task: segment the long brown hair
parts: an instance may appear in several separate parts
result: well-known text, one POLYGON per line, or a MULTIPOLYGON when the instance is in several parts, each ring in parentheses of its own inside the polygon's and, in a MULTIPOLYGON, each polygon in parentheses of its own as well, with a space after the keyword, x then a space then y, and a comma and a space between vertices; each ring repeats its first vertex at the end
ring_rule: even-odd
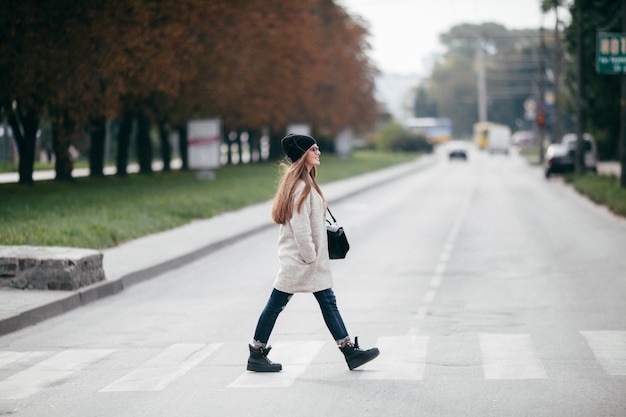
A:
POLYGON ((295 203, 296 211, 299 212, 303 202, 307 197, 311 191, 312 186, 324 200, 323 194, 316 181, 317 170, 315 166, 309 170, 306 165, 304 155, 294 163, 290 164, 286 163, 282 163, 280 168, 283 173, 273 202, 272 213, 272 220, 278 224, 285 224, 292 218, 293 212, 295 193, 299 181, 303 181, 305 185, 301 195, 295 203))

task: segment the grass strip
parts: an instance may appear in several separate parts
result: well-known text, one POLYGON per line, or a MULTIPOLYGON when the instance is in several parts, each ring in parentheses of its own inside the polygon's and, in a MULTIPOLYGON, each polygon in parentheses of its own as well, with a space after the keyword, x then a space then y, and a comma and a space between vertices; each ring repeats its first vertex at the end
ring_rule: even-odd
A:
POLYGON ((596 203, 605 206, 614 213, 621 216, 626 217, 626 189, 621 188, 619 178, 614 175, 577 175, 574 174, 566 176, 566 180, 572 183, 575 189, 580 193, 586 196, 596 203))
MULTIPOLYGON (((271 199, 277 187, 279 171, 278 162, 221 167, 213 181, 197 180, 193 172, 174 171, 169 173, 158 172, 151 175, 130 175, 126 177, 78 178, 73 182, 41 181, 31 188, 15 184, 0 184, 0 245, 64 246, 103 249, 143 236, 183 225, 195 219, 203 219, 271 199)), ((417 158, 417 154, 358 151, 345 161, 328 154, 323 155, 318 177, 321 184, 380 169, 417 158)))

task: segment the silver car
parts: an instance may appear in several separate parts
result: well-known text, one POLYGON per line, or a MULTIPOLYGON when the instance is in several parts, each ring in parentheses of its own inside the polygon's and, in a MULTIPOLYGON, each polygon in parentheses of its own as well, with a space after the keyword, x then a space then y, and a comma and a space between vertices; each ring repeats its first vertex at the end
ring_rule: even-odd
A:
MULTIPOLYGON (((577 137, 574 133, 565 134, 560 144, 552 144, 547 148, 544 160, 545 164, 544 168, 546 178, 548 178, 553 174, 572 172, 575 170, 575 160, 577 137)), ((584 163, 586 171, 597 172, 597 149, 595 141, 592 135, 585 133, 583 137, 584 163)))

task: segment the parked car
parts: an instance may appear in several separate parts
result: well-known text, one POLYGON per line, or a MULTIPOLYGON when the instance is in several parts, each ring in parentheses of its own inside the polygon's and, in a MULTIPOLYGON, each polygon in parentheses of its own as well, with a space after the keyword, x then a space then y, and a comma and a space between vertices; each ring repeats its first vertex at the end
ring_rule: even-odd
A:
POLYGON ((535 141, 534 138, 534 133, 531 131, 517 131, 512 134, 511 141, 514 146, 520 147, 525 147, 533 145, 535 141))
MULTIPOLYGON (((575 160, 577 140, 576 134, 569 133, 563 136, 561 143, 549 145, 546 151, 545 158, 545 175, 547 179, 553 174, 572 172, 575 170, 575 160)), ((587 171, 597 172, 597 149, 595 139, 590 134, 584 133, 583 138, 584 164, 587 171)))

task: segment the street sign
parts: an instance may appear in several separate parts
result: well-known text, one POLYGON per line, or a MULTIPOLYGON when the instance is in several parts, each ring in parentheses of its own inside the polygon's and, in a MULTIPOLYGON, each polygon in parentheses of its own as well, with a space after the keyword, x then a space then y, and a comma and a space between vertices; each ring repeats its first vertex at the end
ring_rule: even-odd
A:
POLYGON ((216 118, 211 119, 201 119, 188 121, 188 160, 189 166, 192 170, 211 171, 218 169, 221 165, 220 160, 221 130, 221 120, 216 118))
POLYGON ((596 58, 596 69, 599 74, 626 74, 626 34, 618 33, 597 33, 596 58))

